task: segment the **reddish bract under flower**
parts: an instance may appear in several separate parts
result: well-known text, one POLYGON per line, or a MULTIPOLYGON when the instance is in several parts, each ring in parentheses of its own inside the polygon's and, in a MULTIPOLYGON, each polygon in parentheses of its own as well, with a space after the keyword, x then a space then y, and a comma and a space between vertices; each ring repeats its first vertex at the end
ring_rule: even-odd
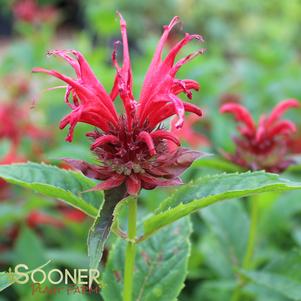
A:
POLYGON ((146 75, 138 102, 134 99, 132 87, 133 82, 128 45, 125 20, 119 14, 123 48, 123 63, 120 67, 116 59, 117 53, 117 47, 119 43, 115 43, 112 59, 117 72, 112 90, 109 95, 99 82, 83 56, 80 52, 73 50, 68 51, 60 50, 49 51, 49 54, 59 56, 68 62, 73 68, 78 78, 74 79, 53 70, 35 68, 32 72, 42 72, 58 78, 67 83, 65 101, 73 111, 60 122, 60 129, 70 125, 67 141, 72 142, 74 128, 79 121, 95 126, 98 130, 87 134, 93 141, 91 148, 96 154, 101 162, 99 166, 92 165, 83 161, 66 160, 72 165, 79 169, 87 176, 104 181, 93 189, 111 189, 125 183, 129 194, 136 195, 142 188, 151 189, 157 186, 175 185, 181 183, 179 176, 195 159, 199 157, 200 153, 179 147, 173 151, 169 151, 167 141, 171 141, 178 146, 180 145, 177 137, 160 126, 161 122, 174 115, 178 115, 177 129, 183 125, 185 111, 194 113, 201 117, 202 112, 198 107, 190 103, 182 101, 178 96, 183 91, 189 99, 193 98, 191 90, 199 90, 199 84, 191 79, 180 80, 175 77, 181 66, 203 52, 204 48, 175 62, 176 57, 180 50, 189 42, 194 39, 202 41, 202 36, 186 34, 184 38, 173 47, 164 59, 162 59, 162 52, 172 28, 180 21, 178 17, 173 18, 169 25, 165 27, 149 69, 146 75), (118 115, 113 102, 118 95, 121 99, 124 106, 125 114, 118 115))
POLYGON ((221 113, 231 113, 240 124, 238 128, 241 135, 233 139, 236 144, 236 154, 225 154, 226 157, 240 166, 254 170, 264 169, 264 170, 272 172, 280 172, 286 169, 294 161, 287 159, 288 151, 288 138, 296 131, 296 127, 294 123, 288 120, 282 120, 280 119, 284 112, 291 108, 296 108, 300 106, 298 101, 292 99, 283 101, 275 107, 269 116, 261 115, 258 126, 257 126, 246 108, 236 103, 232 103, 224 104, 221 108, 221 113))

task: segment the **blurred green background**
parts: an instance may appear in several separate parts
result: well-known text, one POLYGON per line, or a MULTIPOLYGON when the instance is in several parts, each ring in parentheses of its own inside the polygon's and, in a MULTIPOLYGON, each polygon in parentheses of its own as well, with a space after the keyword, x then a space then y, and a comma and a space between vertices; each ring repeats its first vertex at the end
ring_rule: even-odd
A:
MULTIPOLYGON (((238 101, 250 109, 256 118, 265 111, 269 112, 275 104, 284 99, 291 98, 301 99, 301 42, 300 38, 301 18, 301 2, 297 0, 284 1, 200 0, 162 0, 142 1, 134 0, 104 1, 100 0, 14 1, 0 0, 0 103, 14 103, 15 110, 29 104, 28 121, 42 131, 51 133, 50 137, 38 139, 25 133, 24 125, 17 123, 13 125, 19 133, 21 142, 11 163, 20 158, 37 162, 44 161, 59 165, 62 157, 93 159, 89 151, 89 142, 84 135, 88 126, 78 125, 72 145, 63 142, 67 131, 58 130, 58 122, 69 110, 64 103, 62 90, 46 91, 48 87, 60 84, 56 80, 40 75, 31 76, 31 69, 38 66, 52 68, 71 74, 71 69, 60 61, 46 56, 47 49, 76 49, 82 52, 107 90, 111 90, 115 72, 111 62, 111 55, 114 41, 120 39, 119 23, 115 11, 120 11, 128 23, 128 33, 134 78, 134 91, 137 99, 147 69, 163 27, 175 15, 181 16, 182 24, 172 33, 171 44, 185 32, 202 34, 205 40, 205 44, 192 43, 185 48, 184 54, 201 47, 207 48, 205 54, 184 66, 178 77, 196 79, 201 85, 201 91, 194 94, 193 102, 197 104, 204 110, 205 116, 193 125, 195 131, 208 139, 209 143, 201 143, 194 147, 212 153, 233 149, 232 137, 235 125, 232 121, 219 113, 220 105, 228 101, 238 101)), ((24 261, 34 268, 52 258, 52 265, 58 267, 85 267, 87 263, 86 250, 86 234, 92 221, 58 202, 21 189, 1 183, 0 218, 0 271, 6 271, 8 267, 24 261), (32 217, 32 212, 39 213, 32 217)), ((240 265, 248 236, 249 218, 248 200, 232 200, 225 203, 213 206, 193 215, 192 253, 190 259, 189 274, 179 300, 186 301, 229 301, 238 282, 236 272, 240 265)), ((300 268, 292 277, 301 280, 301 211, 300 193, 295 192, 279 196, 275 194, 263 195, 260 201, 260 218, 254 264, 257 269, 265 269, 276 273, 280 268, 282 274, 289 274, 289 268, 273 262, 284 257, 291 260, 291 265, 300 268)), ((43 296, 32 296, 30 288, 16 285, 0 293, 0 301, 19 300, 99 300, 100 296, 43 296)), ((260 285, 250 284, 245 287, 245 300, 268 301, 283 301, 290 300, 281 294, 260 285)), ((158 189, 154 191, 143 191, 140 203, 141 216, 155 209, 164 195, 168 194, 168 189, 158 189)), ((184 175, 187 180, 202 174, 221 172, 212 168, 200 168, 196 166, 184 175)), ((4 159, 12 146, 9 136, 2 135, 0 143, 0 154, 4 159)), ((291 112, 287 115, 300 126, 300 111, 291 112)), ((300 178, 300 171, 297 167, 293 175, 300 178)), ((10 114, 11 119, 16 122, 16 115, 10 114)), ((296 153, 300 152, 297 144, 296 153)), ((296 136, 301 138, 299 131, 296 136)))

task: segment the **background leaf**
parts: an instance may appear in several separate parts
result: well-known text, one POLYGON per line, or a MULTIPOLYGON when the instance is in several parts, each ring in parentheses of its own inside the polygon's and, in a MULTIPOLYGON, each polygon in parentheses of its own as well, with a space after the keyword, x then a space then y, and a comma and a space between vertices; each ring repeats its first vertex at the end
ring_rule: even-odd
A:
POLYGON ((32 162, 19 164, 3 165, 0 166, 0 177, 6 180, 7 182, 31 189, 45 195, 63 200, 70 205, 79 209, 91 216, 95 217, 98 209, 102 201, 102 193, 98 191, 83 193, 81 193, 96 185, 94 181, 82 175, 81 173, 62 169, 50 165, 33 163, 32 162))
POLYGON ((101 259, 105 242, 110 232, 111 227, 113 222, 114 214, 114 210, 117 205, 126 195, 126 189, 125 185, 120 185, 122 186, 109 190, 105 191, 104 196, 104 201, 103 206, 99 208, 98 214, 89 232, 88 241, 88 253, 90 260, 90 268, 95 269, 97 268, 101 259))
MULTIPOLYGON (((190 251, 189 237, 191 232, 191 227, 189 218, 185 218, 163 229, 146 241, 137 245, 137 249, 134 276, 134 295, 133 300, 138 301, 151 301, 155 300, 166 301, 174 301, 184 285, 184 281, 187 273, 187 263, 190 251)), ((124 257, 126 243, 124 240, 118 239, 110 256, 103 275, 103 279, 104 287, 102 291, 102 295, 106 301, 122 301, 122 296, 124 257)))
POLYGON ((227 257, 232 267, 237 267, 242 263, 246 249, 249 230, 249 220, 241 202, 237 200, 230 200, 232 201, 215 204, 203 209, 200 213, 204 219, 211 231, 218 240, 219 247, 227 257))
POLYGON ((296 250, 288 253, 280 258, 275 260, 263 269, 260 271, 241 271, 242 275, 244 275, 249 280, 260 286, 266 287, 267 288, 282 295, 290 300, 296 300, 296 301, 301 299, 301 250, 296 250))
POLYGON ((301 183, 297 183, 280 177, 276 174, 267 173, 260 171, 258 172, 253 172, 226 174, 220 174, 212 176, 202 177, 192 182, 182 186, 173 194, 163 202, 155 213, 144 221, 144 238, 147 238, 150 234, 182 217, 200 209, 222 200, 247 196, 252 194, 273 191, 284 191, 288 190, 301 189, 301 183))

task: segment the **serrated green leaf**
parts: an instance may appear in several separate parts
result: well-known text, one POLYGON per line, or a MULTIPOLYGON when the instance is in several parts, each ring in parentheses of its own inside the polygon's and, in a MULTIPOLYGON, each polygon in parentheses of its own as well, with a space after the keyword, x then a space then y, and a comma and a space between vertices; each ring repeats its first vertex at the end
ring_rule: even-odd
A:
POLYGON ((237 173, 227 174, 220 174, 212 176, 203 177, 197 180, 182 186, 171 196, 161 203, 160 207, 156 210, 155 214, 151 216, 144 221, 144 235, 141 240, 148 238, 154 232, 163 227, 193 212, 222 200, 242 197, 258 193, 273 191, 283 191, 301 189, 301 183, 294 182, 281 178, 276 174, 266 173, 262 171, 256 172, 237 173))
POLYGON ((239 272, 248 279, 259 286, 266 287, 272 291, 277 292, 281 295, 292 300, 301 300, 301 254, 300 250, 296 250, 289 252, 273 261, 262 270, 260 271, 245 271, 243 270, 239 272))
POLYGON ((44 195, 63 200, 70 205, 79 209, 93 217, 97 216, 97 211, 102 201, 102 193, 97 191, 85 193, 81 193, 95 186, 95 182, 78 172, 58 168, 55 166, 28 162, 28 163, 5 165, 0 165, 0 177, 10 183, 34 190, 44 195))
POLYGON ((103 206, 99 208, 98 213, 93 225, 89 231, 88 242, 88 253, 90 260, 90 268, 94 269, 98 268, 99 263, 101 259, 105 242, 110 232, 114 217, 114 212, 115 208, 120 201, 126 196, 126 188, 123 184, 120 187, 105 191, 104 195, 104 199, 103 206))
MULTIPOLYGON (((137 249, 134 274, 134 284, 133 301, 151 301, 155 300, 166 301, 174 301, 184 286, 184 282, 187 272, 187 266, 190 249, 189 237, 191 232, 191 227, 189 218, 185 218, 163 229, 154 235, 148 240, 138 245, 137 249)), ((124 256, 126 245, 125 240, 119 239, 116 243, 111 253, 103 275, 103 286, 102 295, 106 301, 122 301, 124 266, 124 256)))

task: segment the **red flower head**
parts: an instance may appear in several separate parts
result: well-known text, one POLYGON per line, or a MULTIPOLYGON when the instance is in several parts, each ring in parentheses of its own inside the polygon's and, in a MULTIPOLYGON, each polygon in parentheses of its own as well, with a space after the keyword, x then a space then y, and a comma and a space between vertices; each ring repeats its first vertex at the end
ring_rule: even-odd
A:
MULTIPOLYGON (((19 154, 19 150, 21 142, 24 137, 39 138, 45 139, 50 137, 50 133, 37 127, 28 119, 29 115, 29 106, 21 104, 14 98, 11 102, 0 102, 0 118, 1 122, 0 131, 0 140, 7 139, 10 143, 10 147, 9 151, 4 158, 0 158, 0 164, 9 164, 15 162, 21 162, 26 160, 25 157, 19 154)), ((35 144, 32 144, 34 153, 34 148, 35 144)))
POLYGON ((172 133, 160 126, 161 122, 174 115, 178 115, 179 120, 176 125, 179 129, 183 124, 185 111, 194 113, 201 116, 202 112, 197 106, 181 100, 178 96, 183 91, 191 100, 192 96, 191 90, 199 90, 199 84, 192 80, 182 80, 176 79, 176 75, 181 66, 203 52, 203 49, 189 55, 175 62, 178 52, 190 41, 194 39, 202 41, 202 36, 186 34, 184 38, 173 47, 164 59, 162 59, 162 52, 169 34, 174 26, 179 22, 179 17, 174 17, 169 25, 165 27, 149 69, 146 75, 138 103, 134 98, 132 90, 133 80, 129 53, 125 20, 119 14, 123 47, 123 63, 120 67, 116 59, 118 43, 115 43, 112 59, 117 72, 112 90, 108 94, 97 79, 82 54, 75 50, 65 51, 53 50, 49 54, 58 56, 66 60, 73 68, 78 78, 74 79, 53 70, 48 70, 41 68, 35 68, 32 72, 42 72, 58 78, 67 83, 65 101, 73 111, 63 118, 60 124, 60 128, 70 127, 66 140, 72 142, 74 128, 79 121, 97 127, 95 131, 87 134, 93 141, 91 148, 99 158, 100 162, 98 166, 91 165, 83 161, 73 160, 67 160, 70 164, 79 169, 87 176, 104 181, 93 188, 101 190, 111 189, 125 183, 129 194, 137 194, 141 188, 152 189, 157 186, 175 185, 181 183, 179 176, 194 160, 200 156, 198 152, 178 147, 175 151, 169 151, 166 141, 170 141, 179 146, 179 141, 172 133), (114 105, 114 101, 119 94, 123 104, 125 113, 119 116, 114 105), (69 100, 72 95, 72 104, 69 100))
POLYGON ((48 22, 53 21, 56 17, 57 13, 54 7, 50 6, 39 6, 35 0, 17 0, 13 5, 13 12, 15 16, 15 18, 24 22, 29 23, 48 22))
POLYGON ((247 109, 236 103, 231 103, 225 104, 220 108, 221 113, 231 113, 240 124, 237 130, 240 132, 240 136, 233 139, 236 144, 236 153, 233 155, 229 154, 225 154, 227 158, 239 165, 252 170, 256 170, 263 169, 272 172, 280 172, 286 169, 294 161, 287 159, 288 149, 288 140, 289 136, 296 131, 296 127, 294 123, 288 120, 282 120, 280 119, 284 112, 290 108, 295 108, 299 107, 299 102, 294 99, 283 101, 275 107, 269 116, 261 115, 258 126, 256 125, 247 109))

